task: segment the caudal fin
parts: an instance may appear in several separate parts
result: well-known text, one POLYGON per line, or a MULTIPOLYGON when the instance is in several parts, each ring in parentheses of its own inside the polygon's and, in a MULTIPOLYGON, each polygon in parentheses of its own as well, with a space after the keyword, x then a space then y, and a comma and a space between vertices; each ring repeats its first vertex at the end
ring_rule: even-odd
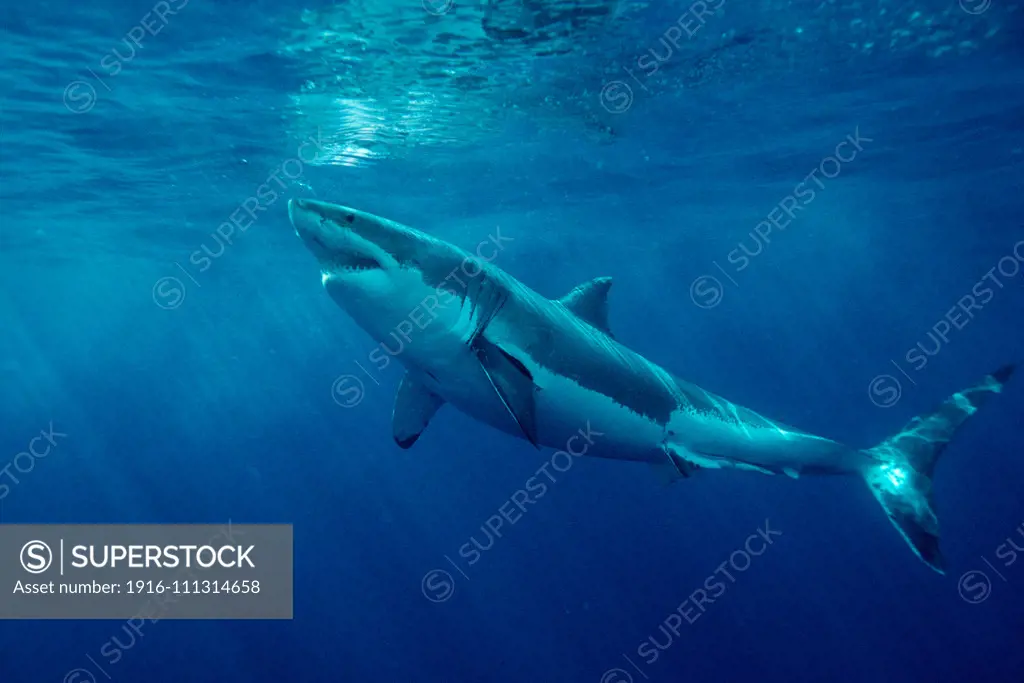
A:
POLYGON ((932 412, 914 418, 899 432, 875 447, 863 451, 876 462, 863 470, 865 481, 896 527, 918 556, 927 564, 940 573, 944 573, 944 563, 939 547, 939 526, 932 502, 932 478, 936 463, 957 430, 992 394, 999 393, 1014 371, 1016 365, 1007 365, 987 376, 976 385, 953 395, 932 412))

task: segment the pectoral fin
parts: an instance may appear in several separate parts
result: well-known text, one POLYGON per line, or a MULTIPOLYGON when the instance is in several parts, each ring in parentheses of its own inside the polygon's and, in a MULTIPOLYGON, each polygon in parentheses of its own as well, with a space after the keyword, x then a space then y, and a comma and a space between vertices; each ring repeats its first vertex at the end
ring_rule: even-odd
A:
POLYGON ((526 439, 539 449, 535 411, 535 394, 536 388, 532 376, 523 363, 494 344, 481 337, 474 342, 474 350, 492 386, 511 416, 515 421, 526 439))
POLYGON ((393 435, 396 442, 402 449, 407 449, 414 444, 433 416, 444 403, 444 399, 431 392, 406 372, 400 384, 393 409, 393 435))

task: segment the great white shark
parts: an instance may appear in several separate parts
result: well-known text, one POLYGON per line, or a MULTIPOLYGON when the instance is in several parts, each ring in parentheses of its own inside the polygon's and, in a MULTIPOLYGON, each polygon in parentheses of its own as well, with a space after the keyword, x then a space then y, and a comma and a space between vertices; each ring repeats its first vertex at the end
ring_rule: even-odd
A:
POLYGON ((598 277, 557 300, 545 298, 487 260, 419 231, 360 210, 321 201, 292 199, 287 209, 297 235, 317 259, 326 291, 376 342, 393 346, 405 336, 399 357, 406 369, 393 406, 393 436, 399 447, 410 448, 442 405, 448 403, 472 417, 538 446, 563 448, 577 438, 585 426, 601 436, 587 439, 586 455, 649 463, 670 479, 686 478, 705 470, 737 469, 796 478, 805 475, 851 475, 861 477, 916 555, 936 571, 944 572, 931 490, 936 462, 957 430, 992 394, 999 393, 1016 367, 1008 364, 946 400, 933 411, 912 419, 901 431, 870 448, 855 448, 775 421, 679 378, 618 342, 609 329, 607 297, 612 280, 598 277))

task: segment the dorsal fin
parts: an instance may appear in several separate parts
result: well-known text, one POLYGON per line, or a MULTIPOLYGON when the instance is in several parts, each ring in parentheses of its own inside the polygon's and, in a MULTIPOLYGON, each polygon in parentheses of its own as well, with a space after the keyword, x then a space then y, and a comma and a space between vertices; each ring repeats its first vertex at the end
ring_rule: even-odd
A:
POLYGON ((580 284, 558 301, 578 317, 598 329, 609 335, 613 336, 608 326, 608 304, 607 299, 609 290, 612 284, 612 277, 599 277, 590 281, 580 284))

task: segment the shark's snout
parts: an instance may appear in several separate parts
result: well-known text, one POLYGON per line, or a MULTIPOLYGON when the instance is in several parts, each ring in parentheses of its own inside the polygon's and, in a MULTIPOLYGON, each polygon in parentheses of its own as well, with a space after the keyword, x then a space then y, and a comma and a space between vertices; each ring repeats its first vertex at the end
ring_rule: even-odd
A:
POLYGON ((382 268, 382 254, 377 245, 358 230, 357 216, 362 214, 350 208, 315 200, 295 198, 288 201, 288 215, 296 233, 321 264, 322 272, 340 275, 350 272, 382 268))
POLYGON ((298 236, 305 241, 318 236, 322 238, 330 227, 328 218, 315 201, 304 199, 290 199, 288 203, 288 210, 289 218, 298 236))
POLYGON ((300 211, 304 210, 305 208, 302 203, 302 200, 293 199, 289 199, 287 206, 289 220, 292 224, 294 229, 296 230, 296 234, 301 237, 297 223, 297 217, 300 211))
POLYGON ((298 237, 303 240, 307 247, 319 256, 322 249, 328 251, 345 246, 345 228, 335 222, 323 209, 322 203, 306 199, 290 199, 288 203, 288 210, 289 218, 298 237))

